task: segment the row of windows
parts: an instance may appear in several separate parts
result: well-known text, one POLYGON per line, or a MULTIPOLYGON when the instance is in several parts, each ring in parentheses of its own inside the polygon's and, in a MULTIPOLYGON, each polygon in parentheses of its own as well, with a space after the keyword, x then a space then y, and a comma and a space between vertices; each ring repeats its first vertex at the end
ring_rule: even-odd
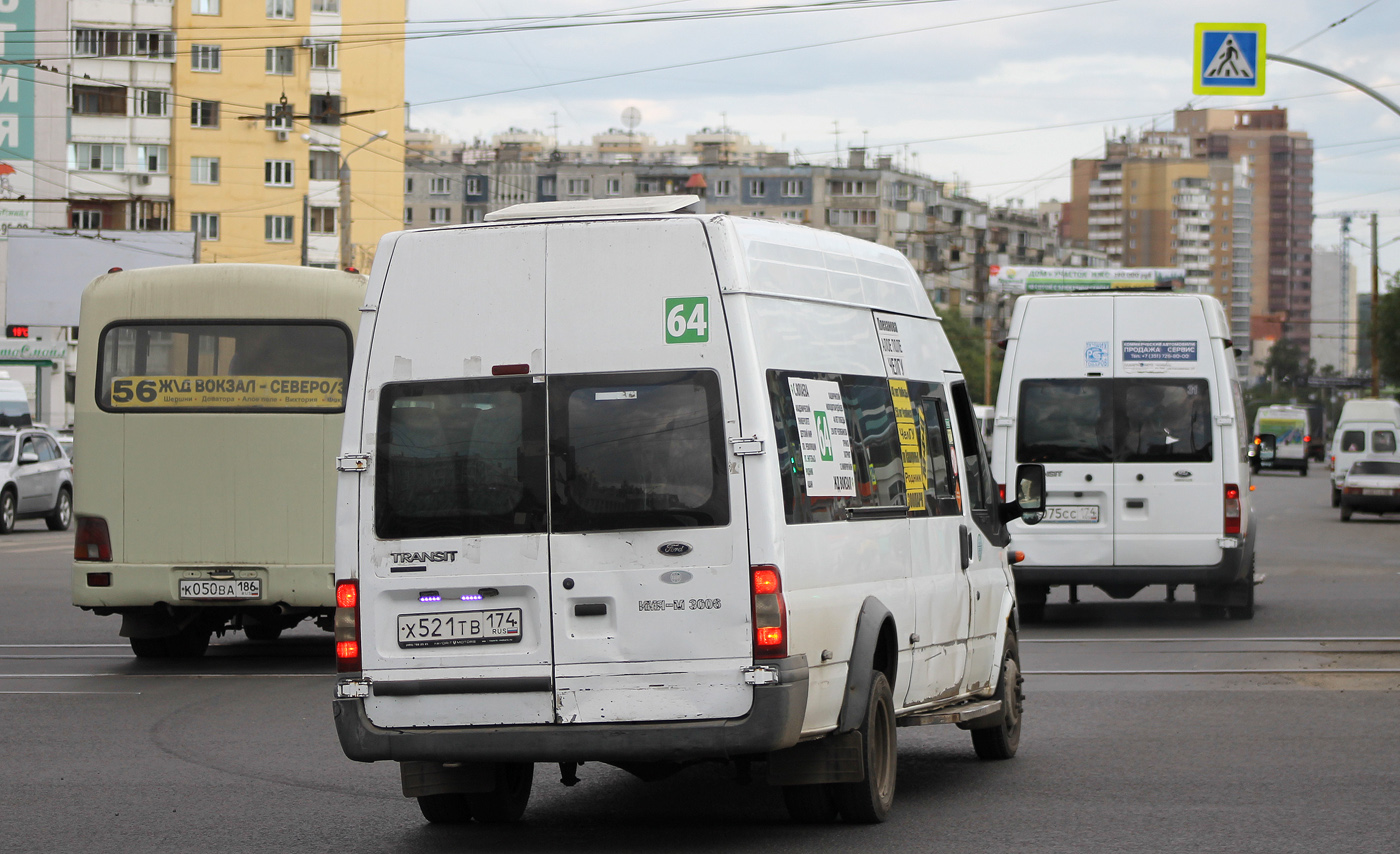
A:
MULTIPOLYGON (((191 66, 193 71, 217 73, 222 71, 221 56, 221 45, 194 44, 190 48, 191 66)), ((265 49, 265 73, 272 75, 293 75, 295 71, 295 47, 271 47, 265 49)), ((321 70, 333 70, 338 68, 338 42, 322 40, 310 43, 310 68, 321 70)))
MULTIPOLYGON (((341 97, 337 95, 324 95, 312 94, 310 98, 310 104, 307 120, 313 124, 339 125, 341 118, 341 97)), ((190 106, 190 127, 209 128, 220 128, 221 101, 212 100, 193 100, 190 106)), ((293 103, 265 103, 264 114, 264 129, 277 131, 291 131, 296 113, 293 103)))
MULTIPOLYGON (((429 178, 429 195, 450 195, 452 179, 448 177, 436 176, 429 178)), ((470 195, 479 195, 483 193, 482 179, 478 177, 467 177, 465 181, 465 194, 470 195)), ((405 179, 405 193, 412 193, 414 188, 414 180, 411 176, 405 179)))
MULTIPOLYGON (((592 178, 567 178, 565 182, 565 196, 589 196, 593 191, 592 178)), ((806 181, 801 179, 784 179, 779 182, 780 196, 784 198, 803 198, 806 193, 806 181)), ((726 198, 735 196, 735 181, 731 179, 716 179, 709 189, 710 198, 726 198)), ((637 178, 634 191, 638 194, 652 194, 662 192, 661 178, 637 178)), ((749 179, 746 194, 751 197, 767 197, 770 181, 766 179, 749 179)), ((603 183, 603 196, 613 196, 622 195, 622 178, 604 178, 603 183)), ((556 195, 556 180, 551 176, 544 179, 541 190, 543 195, 556 195)))
MULTIPOLYGON (((128 172, 126 166, 126 146, 119 144, 95 143, 74 143, 70 150, 70 168, 79 171, 128 172)), ((168 172, 168 146, 161 144, 140 144, 135 146, 134 172, 164 174, 168 172)), ((195 184, 216 185, 221 181, 220 158, 195 156, 190 158, 190 181, 195 184)), ((308 176, 310 180, 338 180, 338 161, 336 153, 331 151, 314 151, 310 153, 308 176)), ((295 162, 291 160, 264 160, 264 181, 267 186, 294 187, 295 162)))
MULTIPOLYGON (((428 217, 427 224, 434 225, 452 224, 452 208, 433 206, 428 209, 428 217)), ((462 223, 479 222, 483 220, 484 209, 475 207, 465 207, 463 211, 462 223)), ((404 210, 404 223, 411 226, 414 222, 414 211, 412 207, 406 206, 404 210)))
MULTIPOLYGON (((295 217, 288 215, 265 215, 265 241, 275 243, 290 243, 294 241, 295 217)), ((313 235, 336 235, 337 207, 310 207, 307 222, 308 232, 313 235)), ((191 213, 190 228, 204 241, 218 241, 220 237, 220 213, 191 213)), ((78 209, 71 212, 71 227, 82 230, 101 230, 103 226, 103 212, 99 210, 88 210, 78 209)), ((164 228, 168 230, 168 222, 164 228)))
MULTIPOLYGON (((266 17, 270 19, 295 19, 295 0, 266 0, 266 17)), ((190 0, 192 13, 198 15, 221 15, 221 0, 190 0)), ((313 13, 338 14, 340 10, 340 0, 310 0, 310 8, 313 13)))

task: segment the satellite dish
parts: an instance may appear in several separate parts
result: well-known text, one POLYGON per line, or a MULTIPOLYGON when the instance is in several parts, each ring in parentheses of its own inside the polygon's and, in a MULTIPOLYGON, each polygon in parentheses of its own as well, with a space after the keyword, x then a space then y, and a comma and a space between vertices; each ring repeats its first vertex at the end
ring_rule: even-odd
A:
POLYGON ((629 133, 635 130, 641 120, 641 115, 640 110, 632 106, 625 108, 621 115, 621 119, 629 133))

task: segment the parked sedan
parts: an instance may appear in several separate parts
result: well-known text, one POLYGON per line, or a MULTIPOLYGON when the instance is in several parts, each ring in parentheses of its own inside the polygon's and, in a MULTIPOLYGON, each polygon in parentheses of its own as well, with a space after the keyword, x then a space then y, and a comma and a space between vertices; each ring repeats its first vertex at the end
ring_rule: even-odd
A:
POLYGON ((1380 514, 1400 512, 1400 462, 1377 460, 1363 460, 1354 463, 1345 478, 1340 497, 1340 513, 1342 521, 1348 521, 1354 512, 1380 514))
POLYGON ((72 466, 53 434, 43 428, 22 428, 18 429, 0 429, 0 535, 12 532, 16 520, 24 518, 44 518, 50 530, 60 531, 69 529, 72 519, 72 466))

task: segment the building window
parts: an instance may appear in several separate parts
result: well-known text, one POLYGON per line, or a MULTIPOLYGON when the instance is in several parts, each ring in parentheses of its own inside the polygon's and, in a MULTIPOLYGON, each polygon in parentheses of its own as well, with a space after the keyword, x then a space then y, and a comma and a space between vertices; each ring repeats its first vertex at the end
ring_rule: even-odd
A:
POLYGON ((264 129, 278 131, 292 131, 292 117, 294 113, 294 108, 292 104, 272 103, 265 103, 264 129))
MULTIPOLYGON (((322 150, 312 150, 309 155, 309 180, 338 180, 338 157, 335 152, 322 150)), ((411 192, 411 179, 406 179, 406 192, 411 192)))
POLYGON ((110 116, 125 116, 127 112, 126 101, 126 87, 78 85, 74 84, 72 97, 73 113, 77 115, 110 116))
POLYGON ((804 181, 800 180, 784 180, 781 184, 781 195, 788 198, 799 197, 803 196, 805 190, 804 181))
POLYGON ((265 73, 271 75, 294 75, 293 49, 289 47, 272 47, 265 49, 265 73))
POLYGON ((83 171, 98 171, 111 172, 124 170, 124 146, 117 144, 75 143, 73 147, 73 169, 83 171))
POLYGON ((473 223, 483 221, 484 213, 484 209, 473 207, 464 209, 463 222, 473 223))
POLYGON ((339 125, 341 120, 341 95, 313 94, 310 99, 309 121, 314 124, 339 125))
POLYGON ((203 241, 217 241, 219 237, 219 215, 215 213, 191 213, 191 230, 197 234, 203 241))
POLYGON ((309 207, 309 215, 308 226, 310 234, 331 235, 336 234, 336 220, 337 208, 328 206, 309 207))
POLYGON ((137 171, 154 174, 165 174, 168 170, 168 146, 162 145, 141 144, 136 146, 137 162, 137 171))
POLYGON ((219 171, 220 160, 216 157, 191 157, 190 180, 192 184, 219 184, 220 180, 219 171))
POLYGON ((337 14, 340 12, 340 0, 311 0, 311 11, 314 13, 337 14))
POLYGON ((74 30, 74 55, 94 57, 135 57, 149 59, 172 59, 174 55, 174 34, 169 32, 121 30, 108 30, 80 28, 74 30))
POLYGON ((465 195, 470 196, 478 196, 482 194, 481 178, 477 177, 468 177, 465 182, 465 195))
MULTIPOLYGON (((556 176, 543 176, 539 182, 539 193, 543 196, 554 196, 556 193, 556 176)), ((497 183, 499 188, 500 182, 497 183)))
POLYGON ((276 186, 289 187, 294 185, 294 162, 289 160, 265 160, 265 184, 269 186, 276 186))
POLYGON ((404 210, 404 215, 403 220, 405 224, 412 224, 413 220, 413 209, 407 205, 404 210))
POLYGON ((192 14, 201 15, 220 15, 220 0, 192 0, 192 14))
POLYGON ((137 89, 135 95, 135 110, 137 116, 148 117, 169 117, 170 93, 163 89, 137 89))
POLYGON ((437 224, 445 224, 450 222, 450 208, 444 207, 432 207, 430 210, 430 223, 437 224))
POLYGON ((803 209, 789 209, 781 211, 781 219, 789 221, 802 222, 806 222, 806 211, 803 209))
POLYGON ((202 101, 191 101, 191 127, 219 128, 219 101, 202 101))
POLYGON ((294 0, 266 0, 266 17, 272 19, 293 19, 295 16, 295 5, 294 0))
POLYGON ((616 196, 621 194, 621 178, 607 178, 605 182, 605 194, 611 196, 616 196))
POLYGON ((653 194, 660 192, 659 181, 656 179, 649 178, 641 179, 639 178, 636 183, 636 192, 638 195, 653 194))
POLYGON ((581 196, 588 195, 591 191, 591 181, 587 178, 570 178, 567 183, 567 194, 573 196, 581 196))
POLYGON ((138 200, 133 205, 133 230, 144 231, 166 231, 170 230, 171 202, 163 202, 138 200))
POLYGON ((338 69, 338 41, 318 41, 311 44, 310 48, 311 54, 311 68, 316 69, 338 69))
POLYGON ((878 191, 878 181, 828 181, 828 195, 839 196, 876 196, 878 191))
POLYGON ((266 215, 265 220, 265 241, 276 243, 291 243, 294 238, 294 217, 289 215, 266 215))
POLYGON ((219 72, 221 68, 221 48, 217 45, 191 45, 190 50, 191 66, 193 71, 212 72, 219 72))
POLYGON ((76 229, 83 230, 100 230, 102 226, 102 210, 72 210, 71 215, 71 226, 76 229))
POLYGON ((748 184, 748 194, 752 197, 762 197, 766 195, 766 182, 762 180, 750 180, 748 184))
POLYGON ((447 195, 450 191, 450 178, 446 177, 431 177, 429 183, 429 194, 434 195, 447 195))
POLYGON ((729 179, 719 179, 714 182, 713 196, 718 197, 728 197, 733 195, 733 182, 729 179))
POLYGON ((414 179, 410 177, 405 177, 405 194, 409 194, 413 193, 414 185, 414 179))
POLYGON ((827 211, 827 224, 835 226, 872 226, 877 224, 876 210, 842 210, 832 209, 827 211))

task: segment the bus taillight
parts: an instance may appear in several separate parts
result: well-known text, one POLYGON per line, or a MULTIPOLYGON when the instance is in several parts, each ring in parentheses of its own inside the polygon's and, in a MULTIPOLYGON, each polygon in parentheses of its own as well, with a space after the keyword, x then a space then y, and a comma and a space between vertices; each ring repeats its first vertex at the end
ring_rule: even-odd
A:
POLYGON ((1238 535, 1241 531, 1242 512, 1239 487, 1235 484, 1224 484, 1224 534, 1229 535, 1238 535))
POLYGON ((357 580, 337 580, 335 592, 337 606, 334 621, 334 630, 337 667, 337 672, 357 672, 362 669, 360 649, 359 626, 359 593, 357 580))
POLYGON ((100 561, 109 562, 113 559, 108 525, 105 518, 97 516, 77 515, 74 554, 74 559, 78 561, 100 561))
POLYGON ((787 655, 786 610, 779 573, 776 566, 760 565, 751 567, 752 587, 752 606, 755 631, 754 642, 754 658, 759 659, 783 658, 787 655))

